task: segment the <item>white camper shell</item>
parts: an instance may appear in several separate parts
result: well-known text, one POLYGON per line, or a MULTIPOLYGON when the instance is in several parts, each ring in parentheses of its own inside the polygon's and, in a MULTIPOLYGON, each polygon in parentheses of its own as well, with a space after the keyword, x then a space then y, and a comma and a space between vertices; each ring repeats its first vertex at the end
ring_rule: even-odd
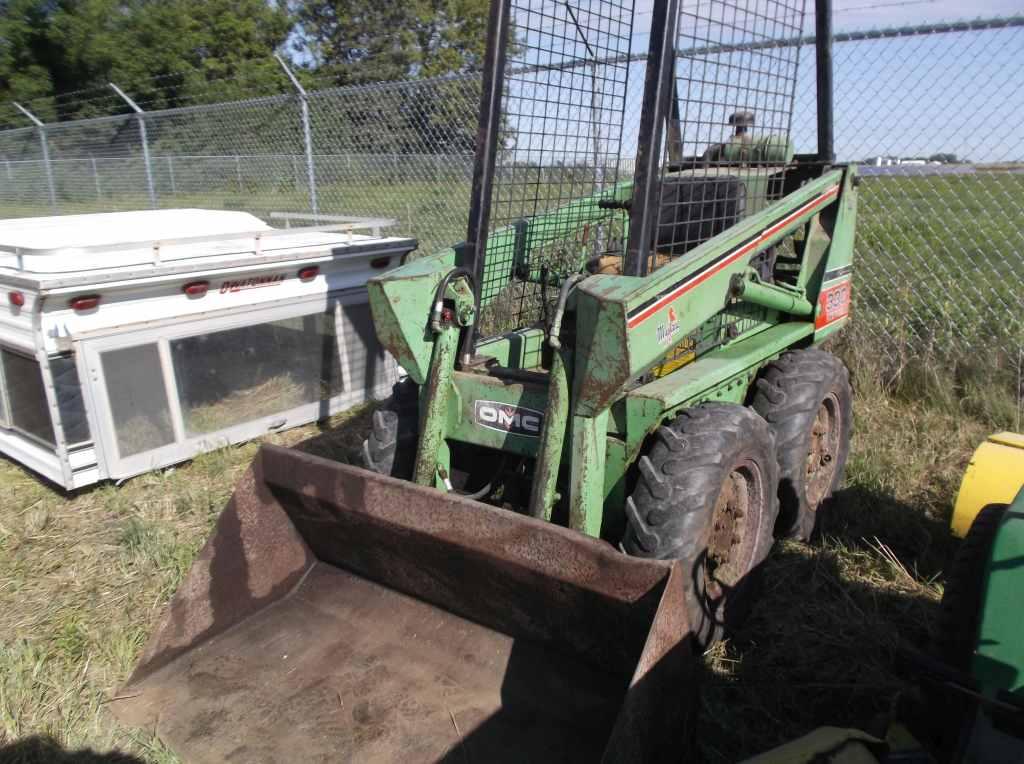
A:
POLYGON ((0 452, 69 490, 105 479, 120 479, 181 461, 204 451, 323 418, 372 397, 384 397, 397 377, 397 367, 376 342, 365 287, 368 277, 395 266, 417 244, 413 239, 382 236, 379 229, 390 222, 349 218, 337 225, 277 229, 244 212, 179 209, 0 220, 0 452))

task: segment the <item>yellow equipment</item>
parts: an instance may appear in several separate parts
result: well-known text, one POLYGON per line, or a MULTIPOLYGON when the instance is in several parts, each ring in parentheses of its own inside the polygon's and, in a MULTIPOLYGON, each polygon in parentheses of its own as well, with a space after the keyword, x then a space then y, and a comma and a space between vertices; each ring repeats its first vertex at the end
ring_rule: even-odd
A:
POLYGON ((1019 491, 1024 480, 1024 433, 1001 432, 990 436, 975 451, 967 468, 957 497, 951 522, 952 533, 962 539, 967 533, 974 519, 985 506, 992 504, 1009 504, 1019 491))

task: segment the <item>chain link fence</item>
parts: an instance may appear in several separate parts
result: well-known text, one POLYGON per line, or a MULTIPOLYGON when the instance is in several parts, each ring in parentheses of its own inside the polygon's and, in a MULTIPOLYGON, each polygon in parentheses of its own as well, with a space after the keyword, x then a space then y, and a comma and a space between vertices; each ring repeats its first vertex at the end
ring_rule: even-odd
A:
MULTIPOLYGON (((990 350, 1019 367, 1024 341, 1024 124, 1024 82, 1016 75, 1024 55, 1024 17, 838 34, 834 48, 836 148, 841 160, 860 162, 862 175, 857 251, 856 341, 869 341, 893 358, 956 348, 960 354, 990 350)), ((416 236, 424 252, 450 244, 465 236, 480 85, 477 77, 450 78, 295 92, 243 101, 121 115, 0 131, 0 218, 161 207, 198 207, 246 210, 268 219, 275 213, 394 217, 395 231, 416 236)), ((802 45, 793 135, 798 151, 815 150, 815 108, 812 40, 779 41, 780 45, 802 45)), ((630 66, 628 125, 622 146, 635 148, 643 76, 642 61, 630 66)), ((529 168, 554 184, 579 168, 579 159, 529 168)), ((632 157, 607 170, 629 176, 632 157)), ((516 152, 516 136, 508 136, 504 150, 516 152)), ((524 171, 512 161, 507 172, 524 171)))

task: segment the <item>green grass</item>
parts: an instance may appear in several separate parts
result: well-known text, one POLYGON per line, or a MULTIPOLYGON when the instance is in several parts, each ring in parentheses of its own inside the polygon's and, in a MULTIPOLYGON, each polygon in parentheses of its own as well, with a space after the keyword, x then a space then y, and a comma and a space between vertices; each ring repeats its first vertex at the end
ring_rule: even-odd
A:
MULTIPOLYGON (((954 358, 980 342, 1010 356, 1024 345, 1024 323, 1018 293, 1021 271, 1020 251, 1024 251, 1024 228, 1020 223, 1024 202, 1024 172, 980 171, 972 176, 868 177, 860 187, 857 244, 855 300, 860 327, 875 337, 888 337, 892 345, 954 358)), ((421 252, 430 252, 464 239, 471 191, 462 167, 438 167, 398 166, 394 175, 340 183, 324 175, 318 185, 319 208, 326 213, 395 218, 400 222, 393 231, 418 237, 421 252)), ((245 210, 264 215, 273 211, 307 212, 309 196, 289 181, 275 187, 247 176, 240 186, 164 197, 164 205, 245 210)), ((141 209, 150 206, 145 193, 100 197, 85 196, 88 188, 76 186, 76 197, 59 201, 62 213, 141 209)), ((44 205, 0 202, 0 218, 50 214, 44 205)))
MULTIPOLYGON (((469 211, 470 183, 466 180, 452 178, 418 182, 392 180, 382 177, 375 182, 318 184, 319 209, 325 214, 391 218, 401 221, 392 231, 418 237, 421 251, 431 252, 464 239, 469 211)), ((240 189, 222 189, 193 193, 181 193, 161 200, 162 207, 240 210, 264 216, 272 212, 310 213, 310 202, 307 193, 290 185, 274 189, 264 184, 244 184, 240 189)), ((149 209, 149 197, 144 193, 115 195, 117 196, 61 198, 58 205, 61 215, 149 209)), ((21 202, 0 200, 0 219, 50 215, 49 206, 42 202, 21 202)), ((311 225, 307 220, 294 225, 311 225)))
MULTIPOLYGON (((1017 402, 1005 391, 976 392, 971 405, 939 385, 924 387, 913 377, 894 376, 855 346, 844 349, 854 370, 856 390, 854 443, 847 479, 826 516, 821 537, 810 545, 783 542, 767 564, 764 592, 743 632, 706 655, 699 740, 706 761, 731 762, 824 724, 866 725, 913 682, 894 655, 900 640, 923 644, 934 621, 952 544, 947 529, 952 501, 971 451, 992 429, 1006 426, 1017 402)), ((83 749, 124 752, 149 763, 175 760, 150 733, 124 728, 114 721, 109 709, 163 607, 177 587, 258 444, 253 443, 209 453, 181 466, 141 476, 119 486, 103 485, 66 496, 9 461, 0 462, 0 480, 7 498, 0 514, 0 761, 51 762, 83 749)), ((367 432, 369 411, 364 408, 321 427, 311 426, 269 438, 343 460, 367 432)))
POLYGON ((860 329, 892 340, 893 346, 912 345, 916 353, 954 358, 966 356, 978 342, 1008 351, 1024 347, 1024 313, 1020 305, 1021 253, 1024 249, 1024 226, 1020 225, 1024 208, 1024 173, 992 172, 961 176, 871 178, 860 186, 855 267, 855 297, 860 329))

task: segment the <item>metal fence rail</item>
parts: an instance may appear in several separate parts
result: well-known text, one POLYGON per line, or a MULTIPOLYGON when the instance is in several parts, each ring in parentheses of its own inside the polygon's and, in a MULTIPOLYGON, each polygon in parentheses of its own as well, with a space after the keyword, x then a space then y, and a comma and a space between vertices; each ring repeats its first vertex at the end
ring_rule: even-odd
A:
MULTIPOLYGON (((835 142, 839 159, 862 162, 855 335, 895 357, 934 351, 987 349, 1018 365, 1024 348, 1024 91, 1017 73, 1024 56, 1024 16, 838 34, 835 39, 835 142)), ((161 207, 203 207, 248 210, 267 219, 272 211, 386 217, 399 220, 396 230, 417 236, 424 251, 449 244, 465 236, 480 83, 478 77, 449 78, 307 91, 298 86, 276 96, 150 112, 138 112, 0 131, 0 217, 161 207)), ((528 139, 509 133, 503 147, 502 173, 529 173, 539 183, 563 183, 580 174, 632 172, 632 157, 597 169, 586 155, 535 159, 528 139)), ((802 46, 792 133, 798 150, 815 150, 814 72, 808 37, 773 42, 773 46, 802 46)), ((632 60, 623 147, 635 146, 643 62, 632 60)))

